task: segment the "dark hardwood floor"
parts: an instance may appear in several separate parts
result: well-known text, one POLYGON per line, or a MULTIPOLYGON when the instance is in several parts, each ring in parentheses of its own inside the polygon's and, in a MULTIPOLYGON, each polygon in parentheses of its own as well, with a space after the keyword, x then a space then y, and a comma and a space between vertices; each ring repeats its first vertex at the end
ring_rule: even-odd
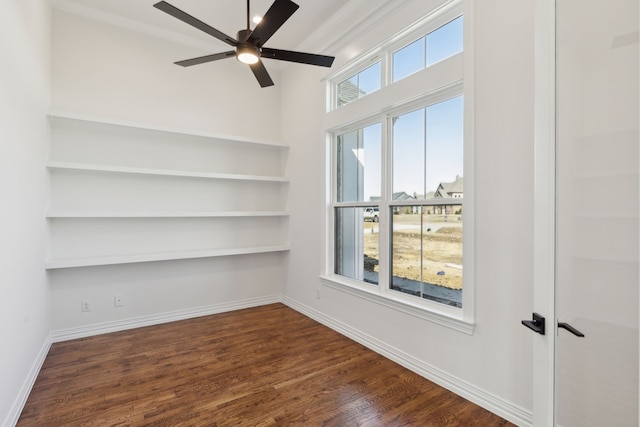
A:
POLYGON ((512 424, 281 304, 266 306, 59 343, 52 346, 23 411, 18 426, 298 426, 506 426, 512 424))

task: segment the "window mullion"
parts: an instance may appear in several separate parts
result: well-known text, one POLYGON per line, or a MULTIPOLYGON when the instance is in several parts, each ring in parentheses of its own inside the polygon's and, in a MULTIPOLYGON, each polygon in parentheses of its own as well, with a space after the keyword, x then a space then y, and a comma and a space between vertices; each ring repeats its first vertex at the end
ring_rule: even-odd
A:
POLYGON ((424 262, 424 253, 425 249, 424 244, 424 223, 423 206, 418 206, 418 212, 420 216, 420 231, 421 229, 420 238, 420 252, 421 256, 419 266, 420 264, 420 297, 422 298, 424 294, 425 290, 425 282, 424 273, 425 269, 424 262))
POLYGON ((330 177, 330 193, 328 198, 329 202, 329 207, 326 213, 328 223, 326 229, 328 231, 327 242, 327 247, 325 253, 327 257, 325 264, 328 272, 335 273, 336 269, 336 223, 335 206, 337 202, 337 170, 338 166, 337 143, 338 135, 332 132, 329 139, 330 150, 327 156, 330 162, 328 173, 330 177))
POLYGON ((381 146, 383 162, 382 165, 382 186, 380 206, 379 241, 379 255, 380 259, 379 268, 379 287, 382 294, 388 294, 390 283, 391 232, 390 227, 391 223, 390 212, 390 201, 392 197, 392 134, 391 115, 385 115, 382 120, 382 141, 381 146))
POLYGON ((392 52, 387 48, 382 55, 382 68, 381 66, 382 74, 382 79, 383 87, 385 87, 392 83, 392 52))
MULTIPOLYGON (((421 294, 420 297, 422 298, 425 291, 424 265, 425 255, 425 251, 429 249, 425 247, 425 241, 423 220, 424 218, 423 211, 423 207, 420 205, 419 210, 421 218, 420 219, 420 290, 421 294)), ((423 199, 426 199, 427 187, 427 176, 429 172, 427 169, 427 159, 429 155, 428 150, 428 121, 427 112, 428 110, 425 106, 424 110, 423 131, 424 138, 423 145, 424 143, 423 156, 423 169, 424 173, 423 180, 423 199)), ((427 44, 425 39, 425 63, 427 58, 426 54, 427 44)))
MULTIPOLYGON (((356 271, 354 272, 353 276, 359 280, 364 280, 364 271, 359 267, 363 265, 364 260, 363 256, 364 244, 363 230, 360 216, 356 214, 353 218, 353 229, 357 236, 355 240, 353 259, 355 260, 356 271)), ((361 158, 364 146, 364 129, 358 129, 357 134, 355 148, 356 174, 357 185, 355 197, 357 201, 363 201, 364 187, 364 167, 361 163, 363 158, 361 158)), ((359 76, 358 78, 358 88, 359 86, 359 76)))

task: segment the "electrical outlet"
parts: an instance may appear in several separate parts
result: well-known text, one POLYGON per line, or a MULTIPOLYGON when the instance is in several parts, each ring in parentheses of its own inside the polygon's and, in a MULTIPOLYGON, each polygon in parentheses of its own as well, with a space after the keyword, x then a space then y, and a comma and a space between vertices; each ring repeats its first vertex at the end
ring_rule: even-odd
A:
POLYGON ((84 312, 88 312, 92 311, 92 305, 91 300, 82 300, 81 303, 81 311, 84 312))
POLYGON ((122 295, 115 295, 114 298, 114 307, 123 307, 124 305, 123 299, 122 295))
POLYGON ((316 289, 316 299, 321 299, 320 289, 316 289))

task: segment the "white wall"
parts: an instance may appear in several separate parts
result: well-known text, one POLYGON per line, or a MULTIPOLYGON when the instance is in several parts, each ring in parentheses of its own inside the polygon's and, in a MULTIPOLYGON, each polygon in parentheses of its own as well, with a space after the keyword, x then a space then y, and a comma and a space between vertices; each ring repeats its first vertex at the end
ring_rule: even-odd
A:
MULTIPOLYGON (((269 68, 276 87, 261 89, 249 69, 233 59, 187 68, 176 66, 172 62, 208 54, 198 48, 134 31, 60 10, 53 12, 52 109, 62 111, 154 126, 252 138, 279 140, 280 127, 278 106, 280 102, 279 71, 269 68)), ((276 253, 252 255, 51 270, 52 306, 52 328, 54 340, 63 339, 205 314, 278 300, 282 291, 284 260, 286 255, 276 253), (92 312, 80 312, 80 300, 91 300, 93 307, 92 312), (123 296, 124 307, 114 307, 114 295, 123 296)), ((154 149, 149 149, 142 164, 154 165, 154 149)), ((164 210, 188 209, 179 205, 164 210)), ((106 210, 128 209, 113 205, 106 210)), ((210 247, 226 247, 217 241, 210 247)), ((196 243, 202 246, 203 234, 196 243)), ((189 244, 180 236, 180 244, 189 244)), ((113 159, 102 159, 107 165, 113 159)))
MULTIPOLYGON (((279 110, 273 106, 280 104, 279 73, 267 64, 276 86, 264 89, 260 88, 248 67, 241 65, 234 58, 186 68, 174 65, 174 61, 215 53, 116 26, 59 10, 54 10, 53 20, 52 109, 152 124, 241 136, 278 140, 280 136, 279 127, 279 110)), ((226 49, 224 44, 213 41, 212 48, 226 49)))
POLYGON ((0 425, 11 425, 16 421, 31 385, 49 346, 50 314, 50 292, 44 268, 46 245, 46 224, 44 213, 47 197, 47 176, 44 164, 47 153, 48 129, 46 114, 50 97, 50 9, 48 0, 3 2, 0 17, 0 54, 2 58, 0 69, 0 310, 0 408, 0 425))
MULTIPOLYGON (((289 161, 291 218, 290 231, 292 248, 286 287, 286 297, 291 304, 379 349, 384 350, 413 368, 456 388, 477 402, 520 424, 531 423, 532 393, 532 344, 530 332, 521 326, 520 320, 530 317, 532 296, 533 114, 533 2, 515 2, 508 0, 486 0, 475 4, 475 164, 476 217, 475 254, 475 332, 470 336, 322 285, 317 276, 322 273, 323 216, 325 197, 324 167, 319 160, 324 158, 326 146, 322 128, 323 85, 320 81, 324 71, 293 66, 283 69, 282 121, 284 141, 292 145, 289 161)), ((352 42, 341 44, 339 50, 325 52, 338 55, 337 67, 418 19, 426 10, 428 2, 416 0, 390 10, 372 31, 352 42)))

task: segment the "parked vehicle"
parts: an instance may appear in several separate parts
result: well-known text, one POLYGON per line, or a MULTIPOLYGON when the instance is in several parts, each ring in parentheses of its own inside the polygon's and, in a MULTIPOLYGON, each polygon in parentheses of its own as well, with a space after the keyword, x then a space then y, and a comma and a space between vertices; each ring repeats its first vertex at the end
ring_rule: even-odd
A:
POLYGON ((363 213, 364 221, 369 221, 377 223, 379 220, 379 208, 375 207, 369 207, 364 209, 364 215, 363 213))

